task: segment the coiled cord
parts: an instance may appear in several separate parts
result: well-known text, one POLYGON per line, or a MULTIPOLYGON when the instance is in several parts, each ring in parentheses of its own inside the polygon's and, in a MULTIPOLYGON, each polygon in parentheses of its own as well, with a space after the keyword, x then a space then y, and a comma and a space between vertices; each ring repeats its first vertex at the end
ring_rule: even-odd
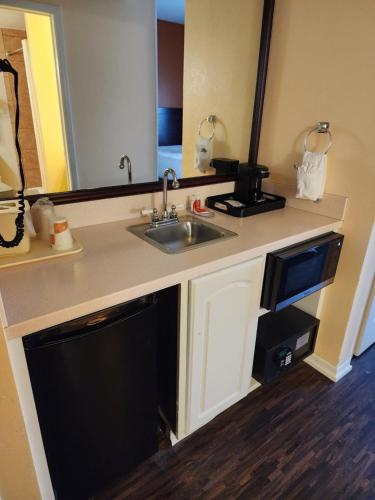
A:
POLYGON ((17 191, 17 195, 15 199, 17 201, 18 213, 16 219, 15 218, 16 233, 13 239, 7 241, 4 237, 0 235, 0 246, 6 248, 12 248, 18 246, 21 242, 24 236, 24 226, 25 204, 24 192, 25 186, 25 181, 21 151, 18 134, 19 134, 19 121, 20 117, 18 91, 18 73, 11 65, 7 59, 0 59, 0 71, 4 72, 8 72, 12 74, 14 79, 14 89, 16 100, 15 123, 15 145, 17 151, 21 183, 21 189, 17 191))

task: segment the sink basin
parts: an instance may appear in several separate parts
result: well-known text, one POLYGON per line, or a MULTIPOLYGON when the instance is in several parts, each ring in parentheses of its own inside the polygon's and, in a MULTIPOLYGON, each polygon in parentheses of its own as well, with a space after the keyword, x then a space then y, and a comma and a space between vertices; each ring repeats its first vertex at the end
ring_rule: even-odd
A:
POLYGON ((132 233, 167 253, 177 253, 189 250, 232 237, 237 236, 237 234, 231 231, 225 229, 192 216, 182 216, 177 223, 156 228, 151 228, 149 224, 141 224, 128 227, 128 231, 132 233))

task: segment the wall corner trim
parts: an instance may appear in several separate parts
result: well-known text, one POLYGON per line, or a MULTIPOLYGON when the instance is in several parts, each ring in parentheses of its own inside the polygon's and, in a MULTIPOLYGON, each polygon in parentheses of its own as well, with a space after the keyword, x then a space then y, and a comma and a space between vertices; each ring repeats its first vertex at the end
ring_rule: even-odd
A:
POLYGON ((312 354, 304 360, 307 364, 321 373, 332 381, 337 382, 350 372, 352 369, 351 358, 341 362, 336 365, 330 363, 316 354, 312 354))

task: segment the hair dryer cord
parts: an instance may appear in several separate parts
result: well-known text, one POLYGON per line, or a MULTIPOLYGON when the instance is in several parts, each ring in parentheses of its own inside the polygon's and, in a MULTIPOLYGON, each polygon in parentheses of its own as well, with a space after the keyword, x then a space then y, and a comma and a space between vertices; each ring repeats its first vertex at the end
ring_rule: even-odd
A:
POLYGON ((18 92, 18 73, 11 65, 7 59, 0 59, 0 72, 7 72, 13 74, 14 84, 14 89, 16 101, 15 122, 15 143, 18 159, 21 183, 21 189, 17 191, 16 201, 17 200, 18 213, 16 219, 15 218, 16 233, 13 239, 7 241, 0 233, 0 247, 10 248, 18 246, 21 242, 24 236, 24 225, 25 203, 24 195, 25 181, 22 160, 21 150, 19 142, 19 122, 20 116, 18 92))

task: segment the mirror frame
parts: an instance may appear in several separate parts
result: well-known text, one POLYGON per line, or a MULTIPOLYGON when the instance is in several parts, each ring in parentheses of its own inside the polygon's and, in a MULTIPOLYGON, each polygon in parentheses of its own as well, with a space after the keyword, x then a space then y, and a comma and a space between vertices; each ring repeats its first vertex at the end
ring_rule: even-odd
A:
MULTIPOLYGON (((248 163, 253 164, 257 164, 264 101, 272 28, 273 16, 275 0, 264 0, 258 64, 257 77, 253 111, 248 163)), ((73 203, 118 197, 128 196, 153 192, 158 192, 163 190, 162 181, 152 181, 152 182, 87 189, 56 193, 50 193, 26 196, 31 205, 42 196, 47 196, 52 200, 55 205, 73 203)), ((199 176, 179 179, 180 184, 180 188, 185 188, 218 183, 234 181, 237 177, 235 173, 226 175, 215 175, 199 176)))

